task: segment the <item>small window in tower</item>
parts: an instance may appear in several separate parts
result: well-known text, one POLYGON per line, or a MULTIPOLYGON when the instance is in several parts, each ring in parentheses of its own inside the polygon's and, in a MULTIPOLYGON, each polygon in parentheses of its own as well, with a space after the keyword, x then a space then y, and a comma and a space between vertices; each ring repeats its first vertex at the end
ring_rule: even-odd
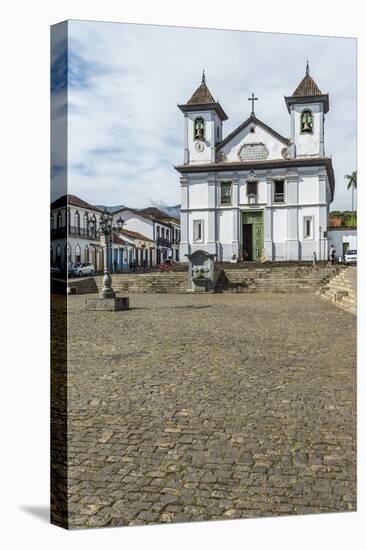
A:
POLYGON ((232 183, 230 182, 221 182, 220 188, 221 196, 221 200, 220 201, 221 205, 231 205, 232 199, 232 183))
POLYGON ((217 139, 219 139, 219 126, 216 127, 217 139))
POLYGON ((203 141, 205 138, 205 123, 203 118, 201 117, 197 117, 194 122, 194 140, 198 140, 203 141))
POLYGON ((313 217, 304 217, 304 238, 307 239, 312 239, 313 237, 313 217))
POLYGON ((301 113, 301 133, 313 133, 313 115, 311 111, 307 109, 301 113))
POLYGON ((203 242, 203 220, 194 220, 194 242, 203 242))
POLYGON ((255 133, 255 127, 253 126, 251 127, 250 128, 250 133, 255 133))

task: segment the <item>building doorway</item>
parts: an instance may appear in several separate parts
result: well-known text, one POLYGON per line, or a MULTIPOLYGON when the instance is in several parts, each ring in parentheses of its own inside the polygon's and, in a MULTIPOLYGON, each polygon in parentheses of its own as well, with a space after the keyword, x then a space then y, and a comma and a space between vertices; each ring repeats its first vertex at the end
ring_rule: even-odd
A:
POLYGON ((252 260, 253 258, 252 237, 252 224, 243 224, 243 248, 242 252, 244 261, 252 260))
POLYGON ((244 261, 261 261, 264 243, 263 212, 261 211, 242 212, 242 248, 241 246, 242 257, 244 261))

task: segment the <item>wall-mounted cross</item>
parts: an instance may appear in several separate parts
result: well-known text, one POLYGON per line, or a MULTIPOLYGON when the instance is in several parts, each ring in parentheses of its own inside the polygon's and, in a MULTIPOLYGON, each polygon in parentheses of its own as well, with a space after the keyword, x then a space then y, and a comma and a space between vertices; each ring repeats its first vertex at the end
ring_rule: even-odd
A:
POLYGON ((252 93, 252 95, 248 100, 252 102, 252 106, 251 115, 255 115, 254 108, 254 101, 258 100, 258 98, 254 96, 254 93, 252 93))

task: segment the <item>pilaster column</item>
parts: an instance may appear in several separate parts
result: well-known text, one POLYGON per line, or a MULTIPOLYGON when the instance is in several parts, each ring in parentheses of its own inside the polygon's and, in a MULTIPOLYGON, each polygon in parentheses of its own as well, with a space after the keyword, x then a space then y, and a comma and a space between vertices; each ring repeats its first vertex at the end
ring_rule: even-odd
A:
POLYGON ((207 239, 207 251, 212 254, 217 254, 217 242, 216 219, 216 179, 214 175, 208 177, 207 181, 208 195, 208 216, 207 239))
POLYGON ((188 116, 186 112, 184 115, 184 133, 185 131, 184 140, 184 164, 188 164, 189 162, 189 157, 188 138, 188 116))
POLYGON ((187 261, 185 254, 189 254, 189 215, 188 211, 189 205, 189 182, 187 178, 182 177, 180 180, 181 184, 181 231, 180 254, 180 261, 187 261))
POLYGON ((215 157, 216 153, 215 144, 216 140, 215 127, 215 114, 213 110, 211 113, 211 131, 212 129, 211 136, 211 162, 214 163, 215 163, 216 158, 215 157))
POLYGON ((273 183, 272 172, 268 171, 265 178, 266 186, 266 201, 269 208, 265 208, 264 213, 264 238, 265 252, 267 260, 272 261, 274 260, 273 239, 273 212, 271 207, 272 205, 272 193, 273 183))
POLYGON ((287 212, 286 248, 286 259, 289 261, 299 261, 299 244, 298 221, 298 173, 289 173, 286 178, 285 186, 286 185, 285 193, 286 201, 288 205, 287 212))
POLYGON ((233 208, 232 213, 232 220, 233 224, 232 229, 232 253, 236 254, 239 258, 239 234, 240 236, 239 227, 239 179, 236 173, 232 179, 232 204, 233 208))

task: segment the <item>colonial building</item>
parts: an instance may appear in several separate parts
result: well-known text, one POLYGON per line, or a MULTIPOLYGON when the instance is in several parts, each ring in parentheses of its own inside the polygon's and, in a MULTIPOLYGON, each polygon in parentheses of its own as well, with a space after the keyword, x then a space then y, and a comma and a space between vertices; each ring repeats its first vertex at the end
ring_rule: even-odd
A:
MULTIPOLYGON (((92 263, 96 272, 100 272, 104 270, 105 251, 100 241, 99 226, 99 221, 103 211, 74 195, 67 194, 57 199, 51 204, 50 223, 51 234, 50 253, 50 263, 57 266, 65 271, 72 264, 80 262, 88 262, 92 263)), ((129 269, 131 262, 136 259, 138 246, 147 246, 151 244, 150 240, 140 235, 132 235, 127 232, 114 229, 111 244, 110 270, 116 270, 129 269)))
POLYGON ((82 262, 92 262, 96 271, 103 269, 103 250, 100 244, 98 231, 99 221, 102 211, 96 207, 84 201, 78 197, 70 195, 64 195, 56 200, 51 205, 50 223, 51 235, 51 246, 50 255, 51 265, 56 265, 61 268, 66 269, 68 264, 82 262))
POLYGON ((140 210, 125 207, 114 212, 113 222, 115 225, 120 216, 123 220, 124 224, 124 229, 133 232, 139 233, 154 243, 153 250, 146 255, 146 258, 138 257, 139 266, 144 258, 150 265, 159 265, 161 261, 168 258, 172 258, 179 262, 180 223, 176 218, 172 217, 155 207, 151 207, 140 210))
POLYGON ((223 137, 223 122, 228 118, 220 103, 215 100, 207 87, 204 74, 200 85, 188 102, 178 106, 184 115, 184 164, 175 167, 181 175, 181 240, 180 251, 181 261, 185 261, 187 254, 199 249, 215 254, 218 261, 228 261, 232 259, 262 261, 288 261, 311 260, 315 252, 317 259, 328 259, 327 227, 329 207, 334 195, 334 176, 331 158, 325 155, 324 120, 329 108, 328 94, 322 93, 310 74, 308 63, 305 76, 293 93, 285 98, 289 116, 290 138, 283 136, 255 116, 254 104, 257 99, 253 93, 250 99, 252 107, 250 116, 227 136, 223 137))

